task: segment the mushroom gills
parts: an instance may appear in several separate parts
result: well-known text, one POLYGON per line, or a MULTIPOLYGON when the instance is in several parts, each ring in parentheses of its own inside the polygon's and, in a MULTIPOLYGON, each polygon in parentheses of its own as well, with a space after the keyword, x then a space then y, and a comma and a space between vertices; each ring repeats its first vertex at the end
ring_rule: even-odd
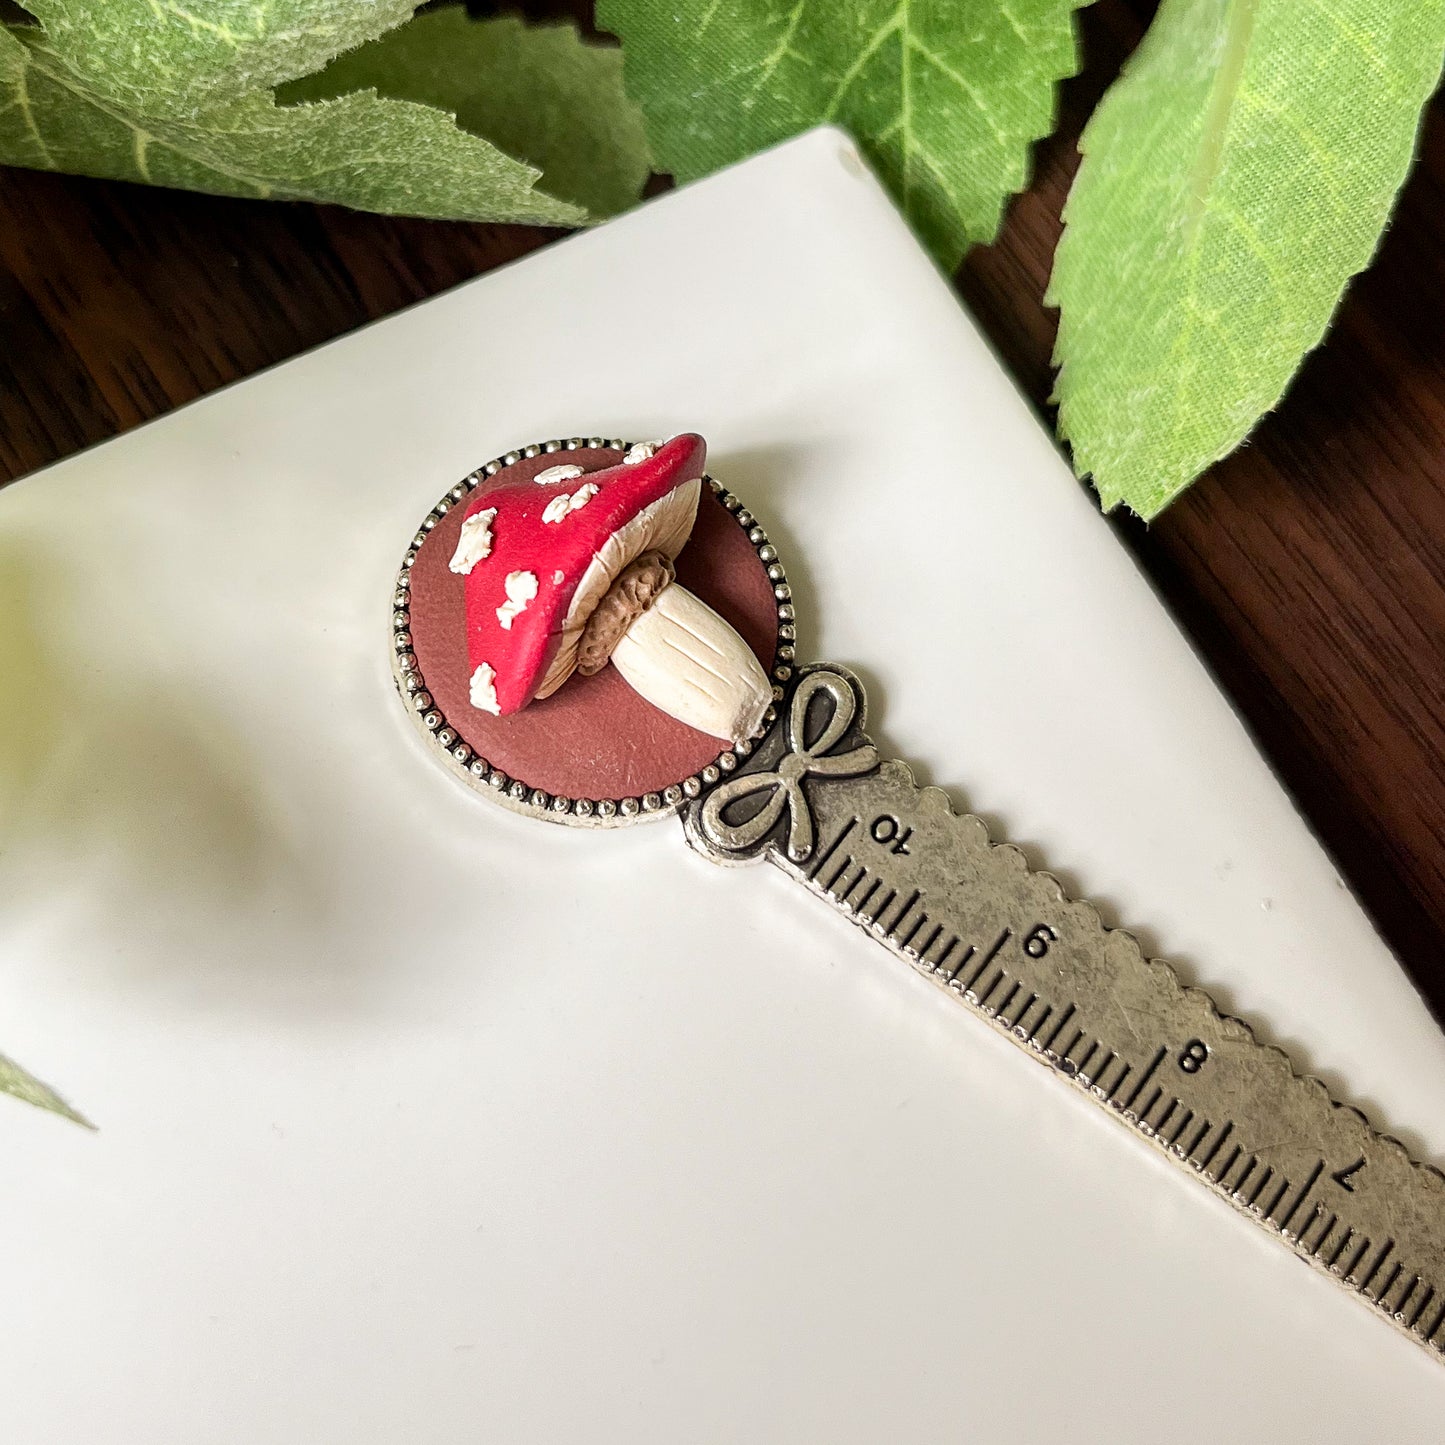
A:
POLYGON ((663 712, 703 732, 736 743, 756 733, 772 700, 771 684, 761 664, 741 636, 709 606, 676 582, 663 589, 649 608, 638 616, 619 640, 609 659, 632 688, 663 712))

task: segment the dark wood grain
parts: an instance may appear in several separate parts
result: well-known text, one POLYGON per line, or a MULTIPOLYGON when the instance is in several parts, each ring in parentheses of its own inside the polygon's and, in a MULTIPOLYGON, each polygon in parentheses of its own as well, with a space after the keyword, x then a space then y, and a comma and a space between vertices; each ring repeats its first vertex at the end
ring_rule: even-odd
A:
MULTIPOLYGON (((1438 1012, 1445 1016, 1445 372, 1445 112, 1437 105, 1427 121, 1422 157, 1374 268, 1352 287, 1331 336, 1248 446, 1217 467, 1151 528, 1120 521, 1120 530, 1218 675, 1303 810, 1438 1012)), ((384 219, 316 206, 236 201, 0 169, 0 476, 10 479, 537 247, 553 236, 544 230, 384 219)), ((1083 119, 1137 36, 1148 5, 1104 0, 1085 15, 1086 71, 1065 88, 1060 132, 1039 148, 1036 184, 1013 205, 998 244, 975 251, 959 274, 960 290, 1035 403, 1046 411, 1054 319, 1040 302, 1083 119)))

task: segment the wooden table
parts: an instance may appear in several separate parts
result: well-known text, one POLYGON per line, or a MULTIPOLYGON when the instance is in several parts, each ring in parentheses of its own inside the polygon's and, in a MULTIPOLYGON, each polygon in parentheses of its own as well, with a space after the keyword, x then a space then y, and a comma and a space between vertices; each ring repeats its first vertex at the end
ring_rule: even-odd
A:
MULTIPOLYGON (((1316 830, 1438 1013, 1445 1018, 1445 194, 1445 108, 1437 103, 1427 121, 1422 156, 1373 269, 1352 288, 1326 346, 1308 361, 1282 407, 1261 425, 1251 444, 1217 467, 1150 529, 1121 519, 1120 531, 1196 642, 1316 830)), ((548 243, 555 234, 536 229, 405 221, 300 204, 246 202, 17 171, 0 171, 0 473, 7 480, 137 424, 217 387, 548 243)), ((960 290, 1035 403, 1045 409, 1054 319, 1040 302, 1082 121, 1139 33, 1140 19, 1124 0, 1107 0, 1085 13, 1086 71, 1065 89, 1061 131, 1040 148, 1034 189, 1014 204, 998 244, 974 251, 959 273, 960 290)))

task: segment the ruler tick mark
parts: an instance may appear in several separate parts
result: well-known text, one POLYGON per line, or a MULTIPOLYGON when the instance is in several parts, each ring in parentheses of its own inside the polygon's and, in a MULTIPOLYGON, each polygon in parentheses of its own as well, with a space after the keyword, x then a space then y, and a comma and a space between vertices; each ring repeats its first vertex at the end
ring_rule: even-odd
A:
MULTIPOLYGON (((1023 1029, 1024 1021, 1038 1001, 1037 993, 1030 995, 1020 1008, 1014 1017, 1010 1026, 1017 1032, 1023 1029)), ((1023 1034, 1027 1038, 1027 1030, 1023 1034)))
MULTIPOLYGON (((920 912, 919 917, 907 935, 900 940, 901 946, 906 948, 911 944, 912 940, 929 920, 926 912, 920 912)), ((895 933, 902 919, 917 902, 919 895, 915 894, 908 906, 903 910, 894 926, 895 933)))
POLYGON ((1228 1175, 1243 1153, 1242 1146, 1235 1145, 1226 1163, 1216 1177, 1218 1183, 1223 1186, 1228 1175))
POLYGON ((1376 1293, 1375 1299, 1381 1306, 1385 1305, 1386 1298, 1402 1271, 1403 1265, 1397 1260, 1381 1288, 1376 1293))
POLYGON ((1013 986, 996 1008, 996 1016, 1001 1023, 1006 1023, 1005 1012, 1015 997, 1020 992, 1022 985, 1016 981, 1013 986))
POLYGON ((1340 1257, 1351 1240, 1355 1235, 1355 1229, 1348 1227, 1328 1260, 1324 1261, 1327 1268, 1333 1271, 1340 1257))
POLYGON ((927 961, 926 956, 943 932, 943 925, 937 924, 928 939, 918 950, 920 960, 927 961))
POLYGON ((1162 1062, 1168 1050, 1162 1046, 1157 1052, 1148 1067, 1136 1082, 1134 1089, 1124 1103, 1125 1110, 1131 1110, 1135 1102, 1162 1062))
POLYGON ((999 936, 983 957, 977 968, 964 987, 965 991, 972 988, 990 964, 1002 949, 1011 935, 1012 929, 1005 929, 999 936))
MULTIPOLYGON (((919 902, 921 895, 920 890, 914 890, 900 908, 885 931, 896 938, 903 920, 914 906, 919 902)), ((884 911, 888 905, 885 904, 879 911, 878 917, 880 922, 884 911)), ((898 896, 896 890, 890 893, 890 902, 898 896)), ((922 921, 926 921, 926 915, 923 915, 922 921)))
POLYGON ((1367 1291, 1371 1282, 1376 1276, 1395 1245, 1393 1238, 1387 1239, 1369 1272, 1360 1282, 1359 1289, 1363 1292, 1367 1291))
POLYGON ((1410 1281, 1393 1308, 1393 1313, 1398 1317, 1402 1318, 1406 1306, 1411 1296, 1422 1281, 1419 1276, 1410 1277, 1410 1281))
POLYGON ((1270 1204, 1264 1210, 1264 1218, 1273 1220, 1274 1213, 1283 1200, 1290 1187, 1291 1181, 1286 1176, 1281 1176, 1280 1185, 1270 1204))
POLYGON ((1310 1252, 1315 1258, 1319 1258, 1324 1247, 1338 1222, 1338 1216, 1332 1212, 1328 1216, 1328 1222, 1310 1252))
POLYGON ((855 816, 848 821, 827 849, 818 859, 809 875, 810 878, 816 880, 822 869, 832 857, 843 842, 859 824, 859 819, 855 816))
POLYGON ((1186 1154, 1192 1158, 1196 1157, 1199 1148, 1213 1127, 1212 1121, 1206 1118, 1192 1143, 1186 1147, 1186 1154))
POLYGON ((948 983, 953 984, 962 970, 974 956, 975 951, 973 947, 969 946, 961 957, 958 963, 948 975, 948 983))
POLYGON ((1093 1075, 1093 1087, 1099 1095, 1107 1100, 1112 1096, 1112 1089, 1105 1089, 1105 1081, 1115 1064, 1122 1062, 1117 1053, 1111 1050, 1098 1066, 1093 1075))
POLYGON ((1353 1277, 1372 1243, 1370 1237, 1361 1235, 1359 1246, 1348 1264, 1344 1266, 1343 1273, 1347 1281, 1357 1284, 1353 1277))
POLYGON ((1226 1120, 1218 1137, 1207 1155, 1200 1163, 1201 1170, 1207 1171, 1209 1166, 1233 1131, 1234 1125, 1232 1120, 1226 1120))
POLYGON ((1287 1229, 1322 1173, 1324 1168, 1324 1162, 1321 1158, 1312 1169, 1303 1186, 1296 1197, 1289 1211, 1279 1222, 1279 1227, 1283 1230, 1287 1229))
POLYGON ((1252 1209, 1256 1204, 1258 1199, 1274 1174, 1273 1166, 1266 1166, 1265 1171, 1260 1177, 1248 1199, 1248 1204, 1252 1209))
POLYGON ((975 1001, 979 1007, 983 1007, 989 997, 994 991, 1008 976, 1006 970, 1000 967, 992 982, 987 987, 982 994, 978 995, 975 1001))
POLYGON ((1043 1042, 1043 1047, 1047 1050, 1051 1049, 1060 1034, 1075 1014, 1076 1006, 1071 1002, 1056 1024, 1054 1029, 1047 1040, 1043 1042))

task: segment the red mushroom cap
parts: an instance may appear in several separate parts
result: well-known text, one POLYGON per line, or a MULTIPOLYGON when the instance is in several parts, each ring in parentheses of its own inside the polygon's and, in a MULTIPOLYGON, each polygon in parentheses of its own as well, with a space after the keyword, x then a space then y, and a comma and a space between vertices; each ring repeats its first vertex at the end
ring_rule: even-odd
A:
POLYGON ((691 533, 706 457, 706 442, 696 434, 683 434, 653 449, 637 448, 631 461, 589 472, 576 473, 564 451, 536 477, 499 478, 479 486, 468 504, 452 569, 466 574, 466 621, 473 705, 501 715, 517 712, 538 696, 546 696, 571 675, 583 626, 615 577, 642 551, 658 548, 674 558, 691 533))

